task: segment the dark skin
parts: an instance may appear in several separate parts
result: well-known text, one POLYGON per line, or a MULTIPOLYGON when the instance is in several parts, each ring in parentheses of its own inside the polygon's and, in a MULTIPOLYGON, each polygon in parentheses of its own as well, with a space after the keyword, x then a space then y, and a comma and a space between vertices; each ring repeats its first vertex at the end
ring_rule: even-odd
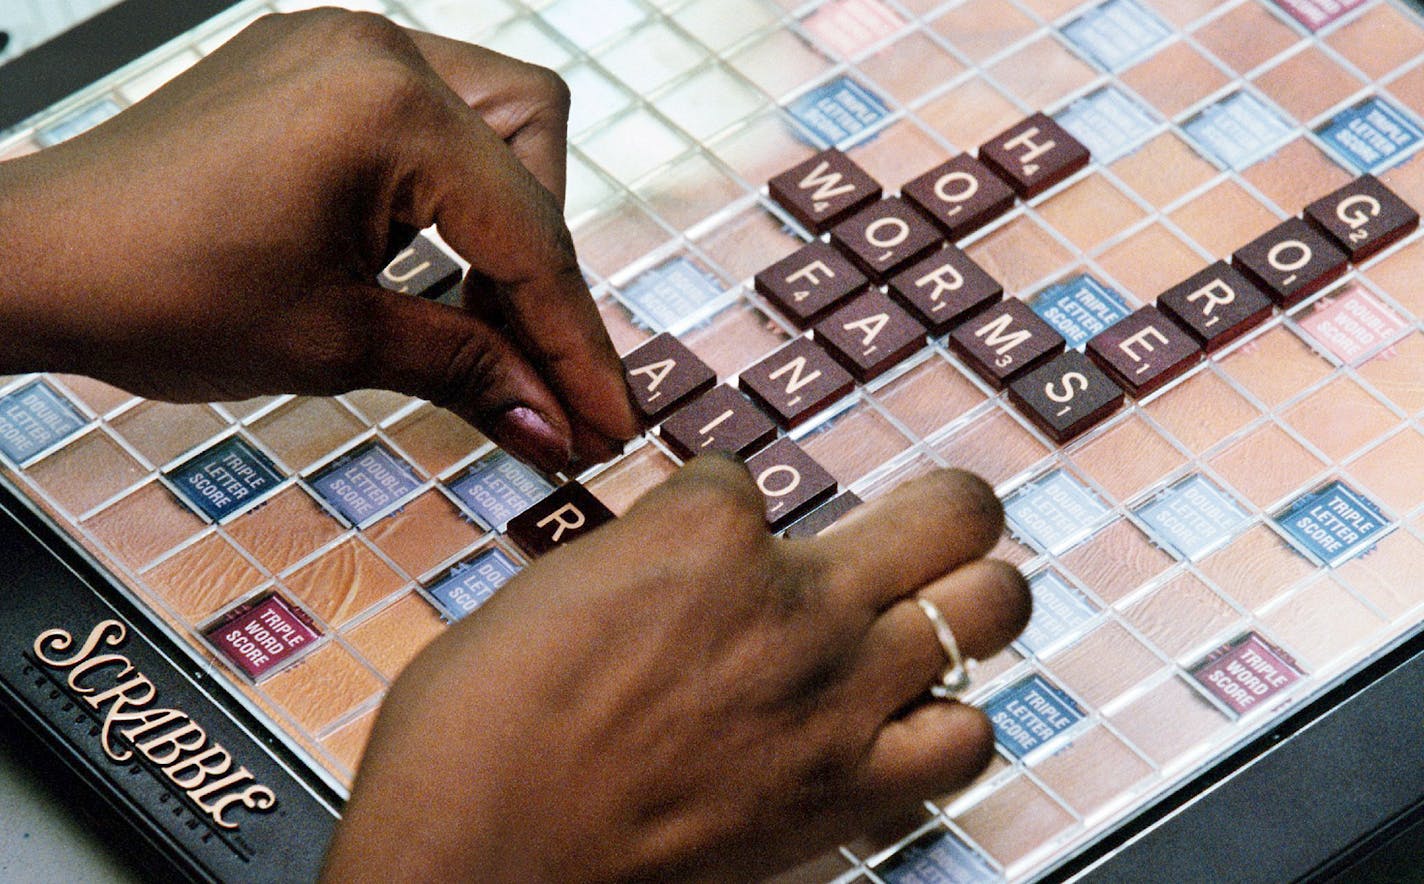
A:
MULTIPOLYGON (((329 880, 743 880, 787 867, 867 830, 885 830, 913 816, 920 801, 968 783, 989 761, 993 732, 978 709, 927 695, 947 661, 916 598, 941 608, 967 656, 987 658, 1008 644, 1029 618, 1029 592, 1016 569, 985 557, 1002 532, 1002 511, 989 486, 964 472, 933 471, 866 505, 818 538, 790 542, 767 533, 762 498, 740 462, 715 455, 694 460, 615 523, 535 562, 475 614, 455 624, 413 661, 387 695, 326 863, 329 880)), ((611 457, 636 430, 619 364, 581 277, 561 212, 567 92, 551 73, 477 48, 403 30, 375 17, 325 11, 264 19, 152 97, 73 142, 0 166, 0 341, 0 373, 42 370, 88 373, 154 398, 229 399, 276 392, 320 394, 379 385, 433 400, 458 412, 517 455, 549 470, 611 457), (462 311, 379 290, 374 275, 414 229, 431 224, 472 266, 462 311)))

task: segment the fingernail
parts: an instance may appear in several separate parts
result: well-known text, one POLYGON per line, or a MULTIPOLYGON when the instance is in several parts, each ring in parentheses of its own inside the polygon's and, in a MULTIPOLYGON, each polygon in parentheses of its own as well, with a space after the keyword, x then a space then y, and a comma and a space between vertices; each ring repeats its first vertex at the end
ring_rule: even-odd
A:
POLYGON ((496 419, 492 428, 492 435, 498 444, 515 454, 527 459, 535 466, 548 473, 560 472, 568 466, 572 452, 572 442, 568 436, 557 431, 547 418, 532 408, 525 406, 516 406, 507 410, 496 419))

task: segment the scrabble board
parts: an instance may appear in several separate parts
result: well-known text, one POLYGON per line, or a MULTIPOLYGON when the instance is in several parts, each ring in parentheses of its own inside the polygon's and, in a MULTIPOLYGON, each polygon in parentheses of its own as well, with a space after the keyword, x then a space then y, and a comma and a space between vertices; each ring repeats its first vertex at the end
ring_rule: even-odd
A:
MULTIPOLYGON (((277 804, 331 825, 388 685, 427 641, 476 609, 532 559, 613 519, 695 453, 716 448, 743 455, 767 500, 769 528, 795 538, 814 533, 904 480, 943 465, 981 473, 1003 497, 1009 526, 996 552, 1029 575, 1036 611, 1024 636, 995 658, 978 662, 966 697, 994 721, 997 752, 974 784, 926 802, 920 823, 891 840, 846 844, 791 873, 787 880, 859 882, 1022 880, 1081 871, 1211 771, 1350 678, 1418 638, 1424 592, 1424 240, 1416 230, 1424 189, 1424 17, 1396 0, 372 0, 358 6, 557 69, 573 89, 567 214, 586 278, 621 356, 647 430, 616 460, 575 476, 541 476, 431 404, 380 391, 191 405, 146 401, 88 378, 42 375, 0 378, 0 465, 12 512, 154 646, 299 784, 277 804)), ((256 15, 298 4, 246 2, 6 132, 0 159, 55 144, 122 110, 218 46, 256 15)), ((417 297, 456 299, 463 264, 428 230, 381 275, 382 284, 417 297)), ((198 803, 174 793, 189 831, 231 837, 198 803)), ((271 860, 265 833, 221 847, 248 863, 271 860)), ((61 696, 63 680, 36 647, 25 663, 61 696)), ((268 808, 248 807, 229 818, 280 829, 268 808)))

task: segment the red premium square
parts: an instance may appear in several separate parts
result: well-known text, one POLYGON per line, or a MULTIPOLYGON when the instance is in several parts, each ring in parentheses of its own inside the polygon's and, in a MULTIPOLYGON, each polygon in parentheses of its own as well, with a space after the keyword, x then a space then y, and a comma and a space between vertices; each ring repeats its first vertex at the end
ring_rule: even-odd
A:
POLYGON ((220 624, 208 631, 207 637, 214 647, 235 666, 255 681, 272 673, 312 646, 321 635, 305 614, 278 595, 269 595, 259 601, 240 607, 225 617, 220 624))

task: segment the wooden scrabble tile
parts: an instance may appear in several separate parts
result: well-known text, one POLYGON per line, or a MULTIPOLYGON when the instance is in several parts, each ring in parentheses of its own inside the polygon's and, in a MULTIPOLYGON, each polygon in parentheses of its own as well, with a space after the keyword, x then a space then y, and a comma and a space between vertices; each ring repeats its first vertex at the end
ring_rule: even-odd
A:
POLYGON ((685 460, 709 451, 728 451, 744 457, 770 442, 776 436, 776 426, 766 414, 735 389, 720 384, 694 400, 665 420, 659 429, 659 435, 672 450, 685 460))
POLYGON ((1197 363, 1202 355, 1201 347, 1194 338, 1154 307, 1146 306, 1127 316, 1093 338, 1086 344, 1086 355, 1107 372, 1117 384, 1138 399, 1179 376, 1197 363))
POLYGON ((853 377, 822 349, 806 337, 799 337, 740 373, 738 381, 739 388, 774 417, 781 426, 789 428, 802 423, 820 410, 850 393, 854 386, 853 377))
POLYGON ((1048 116, 1040 112, 1015 125, 979 148, 979 160, 1008 183, 1021 198, 1028 199, 1041 193, 1061 182, 1089 163, 1089 150, 1048 116))
POLYGON ((881 281, 940 247, 944 241, 940 230, 908 202, 898 197, 891 197, 871 204, 831 229, 830 235, 832 244, 839 248, 864 272, 874 280, 881 281))
POLYGON ((1346 254, 1333 244, 1321 233, 1301 219, 1297 217, 1289 219, 1236 251, 1232 258, 1233 265, 1262 289, 1280 307, 1289 308, 1327 285, 1345 272, 1348 262, 1346 254))
POLYGON ((1046 362, 1065 348, 1065 340, 1019 299, 1011 297, 992 306, 951 332, 947 340, 950 347, 967 365, 996 389, 1000 389, 1011 380, 1046 362))
POLYGON ((717 384, 715 372, 670 333, 662 332, 643 344, 623 358, 625 374, 636 407, 647 424, 655 423, 678 407, 717 384))
POLYGON ((747 460, 747 467, 766 501, 767 520, 773 530, 779 530, 833 496, 838 486, 834 477, 789 438, 783 437, 747 460))
POLYGON ((1008 211, 1014 203, 1014 191, 985 165, 968 153, 958 156, 905 184, 901 189, 901 194, 934 221, 951 240, 957 240, 967 236, 1008 211))
POLYGON ((784 530, 784 536, 791 538, 803 538, 815 536, 833 524, 863 502, 856 494, 850 491, 844 491, 791 524, 784 530))
POLYGON ((768 186, 769 195, 807 229, 819 234, 868 205, 880 199, 882 192, 880 184, 841 151, 831 148, 770 179, 768 186))
POLYGON ((1312 203, 1305 208, 1303 217, 1325 233, 1348 254, 1350 261, 1357 263, 1380 251, 1407 235, 1419 225, 1420 215, 1372 175, 1365 174, 1336 191, 1312 203))
POLYGON ((1011 383, 1008 389, 1009 398, 1033 423, 1058 444, 1063 444, 1094 426, 1118 410, 1124 402, 1123 390, 1082 353, 1076 350, 1068 350, 1011 383))
POLYGON ((459 282, 461 277, 461 268, 447 253, 424 235, 417 235, 406 249, 402 250, 378 276, 377 281, 382 287, 392 291, 416 295, 431 300, 438 299, 459 282))
POLYGON ((944 334, 1001 299, 1003 295, 1003 287, 962 251, 952 245, 935 252, 888 280, 888 293, 906 309, 935 336, 944 334))
POLYGON ((1219 261, 1169 289, 1158 297, 1157 306, 1162 313, 1177 322, 1209 353, 1218 350, 1266 320, 1272 313, 1272 301, 1255 284, 1226 262, 1219 261))
POLYGON ((846 298, 864 288, 868 282, 867 277, 838 250, 825 242, 818 240, 805 246, 754 276, 754 288, 800 328, 807 328, 846 298))
POLYGON ((567 544, 613 520, 615 515, 578 481, 571 481, 556 489, 542 500, 508 522, 506 528, 507 536, 532 558, 540 556, 559 546, 567 544))
POLYGON ((814 331, 815 339, 857 380, 863 383, 885 372, 926 345, 926 329, 909 314, 876 288, 857 296, 816 325, 814 331))

